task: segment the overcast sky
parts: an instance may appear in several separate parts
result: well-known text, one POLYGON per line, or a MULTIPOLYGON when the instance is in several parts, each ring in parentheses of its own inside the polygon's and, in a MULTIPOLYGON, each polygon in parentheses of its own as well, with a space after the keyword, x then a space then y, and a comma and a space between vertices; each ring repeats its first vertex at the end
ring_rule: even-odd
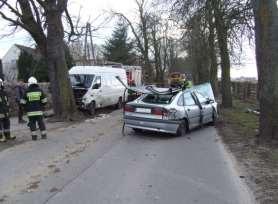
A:
MULTIPOLYGON (((123 13, 131 19, 135 17, 134 13, 136 7, 133 0, 69 0, 69 11, 72 15, 77 16, 81 8, 81 18, 83 22, 85 22, 90 19, 91 21, 99 16, 104 14, 112 10, 119 11, 123 13)), ((231 70, 232 77, 238 77, 242 76, 253 77, 257 77, 256 67, 255 63, 254 48, 250 48, 247 44, 244 47, 246 57, 243 61, 244 65, 242 67, 231 70)), ((30 46, 34 46, 34 42, 33 42, 28 34, 24 31, 20 31, 11 36, 0 39, 0 59, 4 55, 11 46, 15 43, 30 46)), ((113 28, 113 22, 112 22, 105 25, 104 28, 93 34, 96 36, 94 40, 97 44, 101 44, 110 35, 113 28)), ((0 19, 0 35, 9 31, 8 27, 6 26, 4 21, 0 19)), ((103 21, 101 18, 94 22, 96 25, 103 21)))
MULTIPOLYGON (((92 21, 101 15, 103 15, 107 12, 113 10, 120 11, 124 13, 128 16, 132 17, 132 13, 134 13, 134 4, 132 0, 69 0, 69 11, 73 16, 77 16, 81 8, 81 18, 84 23, 90 19, 92 21)), ((11 46, 16 43, 31 46, 34 44, 29 36, 26 32, 22 31, 17 31, 14 35, 0 39, 0 59, 11 46)), ((101 43, 106 37, 110 35, 111 31, 111 28, 113 28, 113 22, 105 25, 105 28, 99 30, 95 35, 99 36, 94 39, 97 43, 101 43), (102 35, 100 38, 100 34, 102 35)), ((0 18, 0 34, 5 34, 9 32, 10 28, 7 27, 5 22, 0 18)), ((96 25, 104 21, 100 18, 95 21, 96 25)))

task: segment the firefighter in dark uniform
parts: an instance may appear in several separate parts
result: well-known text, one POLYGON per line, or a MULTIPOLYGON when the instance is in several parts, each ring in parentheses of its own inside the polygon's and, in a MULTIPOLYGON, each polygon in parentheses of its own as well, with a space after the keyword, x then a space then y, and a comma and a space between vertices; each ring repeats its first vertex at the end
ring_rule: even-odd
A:
POLYGON ((29 121, 29 125, 31 132, 32 140, 37 140, 37 136, 36 132, 37 128, 37 124, 38 124, 41 134, 42 139, 46 139, 47 137, 45 124, 43 118, 43 113, 44 107, 47 103, 47 99, 45 95, 38 85, 36 78, 32 77, 31 76, 28 80, 28 88, 23 96, 21 100, 21 104, 24 105, 29 121))
POLYGON ((0 135, 0 142, 5 142, 8 140, 12 140, 16 138, 16 137, 11 135, 10 131, 10 127, 9 110, 9 104, 7 95, 5 91, 4 90, 4 84, 2 79, 0 79, 0 126, 1 130, 0 135))

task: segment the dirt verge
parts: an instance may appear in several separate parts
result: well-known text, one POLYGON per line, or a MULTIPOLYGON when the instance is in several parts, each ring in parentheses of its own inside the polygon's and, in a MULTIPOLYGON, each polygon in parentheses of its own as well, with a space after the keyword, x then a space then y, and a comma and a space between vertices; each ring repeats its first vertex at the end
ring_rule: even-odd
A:
POLYGON ((246 174, 241 176, 242 179, 245 179, 251 190, 253 191, 258 203, 267 204, 278 204, 278 150, 277 146, 258 145, 256 142, 256 136, 258 133, 258 116, 251 113, 247 113, 247 108, 256 108, 256 104, 239 101, 235 101, 234 108, 230 109, 220 110, 220 116, 218 124, 217 122, 217 127, 220 134, 228 148, 235 156, 242 170, 246 174))

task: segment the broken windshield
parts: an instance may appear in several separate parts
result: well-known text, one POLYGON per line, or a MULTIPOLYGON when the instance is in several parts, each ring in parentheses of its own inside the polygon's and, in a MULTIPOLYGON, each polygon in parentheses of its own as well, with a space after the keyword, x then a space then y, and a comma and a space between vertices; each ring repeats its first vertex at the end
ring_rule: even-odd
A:
POLYGON ((70 75, 70 79, 72 86, 74 86, 86 88, 90 88, 94 79, 95 75, 70 75))
POLYGON ((210 99, 215 100, 212 88, 210 83, 206 83, 198 85, 192 87, 192 89, 196 90, 202 95, 205 97, 209 98, 210 99))
POLYGON ((162 95, 154 94, 155 95, 151 94, 147 94, 143 99, 142 101, 146 103, 159 104, 170 104, 173 99, 175 95, 175 94, 162 95))

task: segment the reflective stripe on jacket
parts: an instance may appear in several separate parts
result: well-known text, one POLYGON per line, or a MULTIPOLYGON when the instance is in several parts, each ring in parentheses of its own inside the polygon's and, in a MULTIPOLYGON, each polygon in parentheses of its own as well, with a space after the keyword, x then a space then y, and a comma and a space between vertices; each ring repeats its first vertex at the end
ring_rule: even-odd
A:
POLYGON ((27 112, 27 116, 29 117, 36 116, 42 116, 43 115, 43 111, 35 111, 31 112, 27 112))
POLYGON ((47 102, 47 99, 43 91, 40 89, 38 85, 30 85, 26 91, 23 97, 20 101, 20 103, 24 105, 28 117, 36 116, 40 116, 44 114, 43 113, 44 107, 47 102))

